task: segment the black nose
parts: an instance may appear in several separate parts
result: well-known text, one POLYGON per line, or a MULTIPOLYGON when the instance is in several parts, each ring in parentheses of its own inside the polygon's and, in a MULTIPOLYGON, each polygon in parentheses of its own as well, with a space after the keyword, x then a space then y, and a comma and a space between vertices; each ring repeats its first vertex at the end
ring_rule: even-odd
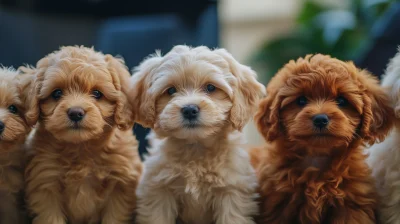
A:
POLYGON ((70 120, 76 122, 81 121, 85 115, 85 111, 82 108, 78 107, 74 107, 67 110, 69 111, 67 113, 70 120))
POLYGON ((0 121, 0 134, 2 134, 2 132, 3 132, 5 128, 5 124, 4 123, 0 121))
POLYGON ((181 110, 181 112, 184 118, 190 120, 196 119, 197 118, 199 113, 199 109, 197 105, 186 105, 188 106, 184 106, 181 110))
POLYGON ((314 126, 321 129, 321 128, 325 128, 328 124, 329 123, 329 119, 327 115, 325 114, 317 114, 319 115, 315 115, 312 119, 314 126))

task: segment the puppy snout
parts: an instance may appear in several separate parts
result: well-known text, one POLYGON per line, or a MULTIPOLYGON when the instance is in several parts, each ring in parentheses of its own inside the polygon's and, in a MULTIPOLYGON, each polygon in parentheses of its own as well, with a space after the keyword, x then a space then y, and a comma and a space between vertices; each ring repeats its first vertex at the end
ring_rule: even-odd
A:
POLYGON ((313 116, 312 120, 315 127, 319 128, 320 129, 324 128, 328 125, 329 121, 329 119, 327 115, 325 114, 318 114, 314 116, 313 116))
POLYGON ((188 120, 192 120, 197 119, 199 112, 199 107, 196 105, 185 105, 181 110, 181 112, 184 118, 188 120))
POLYGON ((74 122, 78 122, 82 120, 83 119, 85 115, 85 111, 80 107, 73 107, 69 109, 68 109, 67 113, 70 120, 74 122))
POLYGON ((5 124, 4 123, 0 121, 0 134, 2 134, 2 132, 3 132, 5 128, 5 124))

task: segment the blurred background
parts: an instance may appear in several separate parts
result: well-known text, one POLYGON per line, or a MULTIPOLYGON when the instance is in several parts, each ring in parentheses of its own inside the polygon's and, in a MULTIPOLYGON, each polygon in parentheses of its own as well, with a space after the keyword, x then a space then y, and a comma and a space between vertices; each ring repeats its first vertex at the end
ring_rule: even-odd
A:
MULTIPOLYGON (((141 60, 156 49, 160 49, 165 53, 177 44, 202 45, 227 48, 240 62, 250 65, 257 71, 260 81, 266 84, 279 68, 292 59, 312 53, 320 53, 329 54, 343 60, 354 60, 359 67, 368 69, 378 76, 382 74, 389 58, 393 57, 400 42, 400 3, 393 0, 252 0, 223 0, 219 1, 207 0, 150 0, 144 1, 122 0, 0 0, 0 64, 17 67, 23 63, 34 64, 44 56, 64 45, 77 45, 94 46, 96 50, 115 55, 123 56, 129 68, 136 66, 141 60)), ((263 142, 252 122, 244 130, 250 144, 257 145, 263 142)), ((141 143, 140 150, 145 151, 144 137, 148 131, 136 125, 134 129, 141 143)))

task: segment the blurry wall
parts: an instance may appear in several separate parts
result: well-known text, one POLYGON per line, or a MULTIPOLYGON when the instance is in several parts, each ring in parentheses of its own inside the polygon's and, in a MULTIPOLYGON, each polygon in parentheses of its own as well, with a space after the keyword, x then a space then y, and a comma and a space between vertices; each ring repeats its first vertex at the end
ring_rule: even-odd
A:
MULTIPOLYGON (((271 38, 289 31, 294 25, 295 18, 300 6, 301 1, 297 0, 252 0, 248 1, 240 0, 221 0, 219 7, 221 33, 221 47, 224 47, 233 54, 233 56, 243 64, 249 64, 249 59, 256 49, 271 38)), ((264 142, 258 132, 252 120, 246 127, 244 131, 248 140, 248 145, 258 145, 264 142)), ((264 78, 259 75, 259 79, 263 84, 267 84, 264 78)))

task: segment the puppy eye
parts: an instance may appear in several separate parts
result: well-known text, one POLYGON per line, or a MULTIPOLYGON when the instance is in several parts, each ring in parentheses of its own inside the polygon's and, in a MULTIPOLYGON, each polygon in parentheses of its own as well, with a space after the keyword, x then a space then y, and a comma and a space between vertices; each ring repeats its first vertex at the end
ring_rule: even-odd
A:
POLYGON ((306 105, 307 103, 307 98, 304 96, 302 96, 298 98, 297 99, 296 101, 298 105, 302 107, 306 105))
POLYGON ((53 99, 54 98, 56 100, 60 99, 63 94, 62 90, 61 89, 57 89, 53 91, 51 95, 53 99))
POLYGON ((172 95, 177 92, 176 88, 175 87, 171 87, 167 89, 167 93, 170 95, 172 95))
POLYGON ((18 112, 18 110, 16 106, 12 105, 11 104, 8 108, 9 112, 15 114, 19 113, 18 112))
POLYGON ((348 105, 348 100, 345 98, 341 96, 340 96, 338 97, 337 97, 336 101, 339 107, 344 107, 348 105))
POLYGON ((206 87, 206 91, 209 93, 213 92, 217 89, 216 88, 214 85, 210 84, 209 83, 206 87))
POLYGON ((100 99, 103 95, 100 91, 96 90, 95 89, 92 93, 93 97, 96 99, 100 99))

